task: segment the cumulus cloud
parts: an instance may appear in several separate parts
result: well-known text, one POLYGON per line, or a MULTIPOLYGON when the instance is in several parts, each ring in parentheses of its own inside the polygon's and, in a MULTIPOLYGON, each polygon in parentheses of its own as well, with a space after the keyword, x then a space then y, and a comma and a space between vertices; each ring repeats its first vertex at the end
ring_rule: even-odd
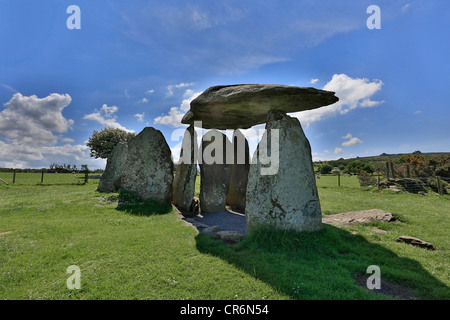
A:
POLYGON ((184 98, 182 102, 179 107, 174 107, 170 108, 168 115, 163 115, 154 119, 154 123, 157 124, 170 125, 168 126, 177 127, 182 126, 181 121, 186 112, 190 109, 190 102, 203 92, 196 92, 188 88, 183 95, 184 98))
POLYGON ((193 83, 178 83, 180 84, 173 85, 169 85, 167 88, 167 96, 172 96, 174 93, 174 89, 189 87, 195 84, 193 83))
POLYGON ((108 107, 105 103, 101 108, 101 109, 93 113, 84 116, 83 119, 89 120, 96 121, 103 125, 106 128, 116 128, 129 132, 135 132, 132 130, 130 130, 125 127, 121 125, 117 122, 117 117, 115 114, 118 110, 118 106, 114 106, 108 107))
POLYGON ((342 148, 336 147, 334 151, 334 154, 343 154, 344 152, 344 150, 342 148))
POLYGON ((356 137, 351 136, 353 135, 349 133, 345 136, 341 138, 344 139, 349 139, 349 140, 342 143, 342 146, 352 146, 364 143, 358 138, 356 137))
MULTIPOLYGON (((34 95, 24 97, 21 93, 17 93, 3 106, 5 107, 0 113, 0 167, 17 168, 23 168, 30 167, 34 168, 47 167, 51 162, 86 164, 95 167, 99 167, 99 161, 89 158, 89 148, 85 145, 70 145, 73 139, 61 136, 61 134, 73 128, 74 121, 63 116, 62 112, 72 101, 70 95, 53 93, 41 99, 34 95), (66 144, 61 146, 57 146, 58 139, 66 144), (56 135, 53 133, 61 133, 56 135)), ((106 114, 115 113, 114 109, 105 109, 106 114)))
POLYGON ((385 101, 371 100, 371 97, 381 89, 384 83, 380 80, 376 79, 372 81, 366 78, 352 78, 345 74, 334 74, 329 82, 324 85, 323 90, 333 91, 339 99, 339 101, 331 105, 322 107, 317 109, 304 111, 290 114, 299 119, 305 129, 313 122, 318 121, 326 117, 341 115, 345 114, 357 108, 367 108, 377 106, 385 101))
POLYGON ((54 93, 44 98, 39 98, 35 95, 29 96, 24 96, 20 93, 16 93, 8 102, 4 104, 5 108, 0 114, 0 136, 10 142, 14 141, 21 144, 40 145, 56 144, 57 138, 52 132, 64 133, 68 131, 73 125, 74 121, 70 119, 66 119, 62 114, 63 109, 71 103, 71 97, 67 94, 63 95, 54 93))
POLYGON ((311 79, 310 82, 312 84, 314 84, 318 82, 320 80, 318 79, 311 79))
POLYGON ((342 146, 352 146, 357 145, 362 143, 362 141, 356 137, 354 137, 349 140, 343 143, 342 142, 342 146))
POLYGON ((142 123, 144 120, 144 118, 145 112, 144 112, 141 114, 138 113, 134 115, 136 117, 137 121, 142 123))

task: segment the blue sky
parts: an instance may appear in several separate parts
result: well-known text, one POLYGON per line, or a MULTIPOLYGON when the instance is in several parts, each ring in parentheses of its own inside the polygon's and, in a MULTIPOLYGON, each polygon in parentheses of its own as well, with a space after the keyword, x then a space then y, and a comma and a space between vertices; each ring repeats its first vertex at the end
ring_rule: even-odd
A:
MULTIPOLYGON (((335 91, 340 100, 336 105, 291 115, 298 117, 311 144, 314 159, 332 159, 393 153, 426 152, 448 152, 450 146, 448 101, 450 66, 448 59, 450 55, 450 2, 445 0, 345 1, 220 1, 109 1, 63 0, 21 1, 1 0, 0 9, 0 167, 48 167, 50 163, 88 164, 90 168, 103 168, 105 160, 91 158, 85 143, 94 131, 110 126, 138 132, 148 125, 162 131, 176 158, 183 130, 179 120, 187 110, 192 99, 210 86, 243 83, 265 83, 315 87, 335 91), (381 11, 381 29, 368 29, 365 23, 370 16, 366 11, 370 5, 378 5, 381 11), (68 29, 66 23, 71 14, 65 13, 68 5, 77 5, 81 12, 81 29, 68 29)), ((253 150, 256 146, 258 134, 263 125, 246 132, 253 150)))

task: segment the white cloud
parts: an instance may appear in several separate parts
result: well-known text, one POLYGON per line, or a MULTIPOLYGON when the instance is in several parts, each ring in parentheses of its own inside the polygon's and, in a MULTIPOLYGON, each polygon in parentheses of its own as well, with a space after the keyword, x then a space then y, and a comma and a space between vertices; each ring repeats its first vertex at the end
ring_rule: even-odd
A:
POLYGON ((352 136, 349 132, 347 135, 342 137, 342 139, 351 139, 352 137, 352 136))
POLYGON ((354 137, 349 140, 343 143, 342 142, 342 146, 352 146, 357 145, 362 143, 362 141, 356 137, 354 137))
POLYGON ((152 94, 156 91, 154 89, 150 89, 146 91, 146 94, 152 94))
POLYGON ((187 89, 183 96, 186 98, 182 102, 179 107, 174 107, 170 108, 168 115, 163 115, 154 119, 154 123, 157 124, 169 125, 173 127, 177 127, 182 126, 181 121, 186 112, 190 109, 190 102, 203 92, 195 92, 191 89, 187 89))
POLYGON ((344 74, 334 74, 331 79, 323 88, 323 90, 333 91, 339 99, 339 101, 331 105, 322 107, 317 109, 304 111, 290 114, 299 119, 303 127, 307 128, 312 122, 319 121, 325 117, 335 116, 339 114, 342 115, 347 113, 357 108, 373 107, 385 102, 383 101, 377 101, 369 99, 384 86, 382 81, 376 79, 372 81, 366 78, 352 78, 344 74))
POLYGON ((336 147, 334 151, 334 154, 343 154, 344 152, 344 150, 342 148, 336 147))
POLYGON ((193 83, 178 83, 180 84, 172 85, 167 86, 167 96, 169 97, 173 95, 174 93, 174 89, 177 89, 182 88, 189 87, 195 84, 193 83))
POLYGON ((5 108, 0 114, 0 138, 2 137, 9 141, 14 141, 22 144, 41 145, 56 144, 57 138, 52 132, 64 133, 72 128, 74 121, 70 119, 66 119, 62 114, 63 109, 71 103, 71 97, 67 94, 63 95, 54 93, 44 98, 39 98, 35 95, 29 96, 24 96, 17 92, 8 102, 4 104, 5 108))
POLYGON ((138 113, 134 115, 136 117, 137 121, 142 123, 143 121, 144 123, 144 118, 145 112, 144 112, 141 114, 138 113))
POLYGON ((101 108, 100 110, 90 114, 84 116, 83 119, 89 120, 96 121, 103 125, 106 128, 117 128, 126 131, 131 132, 135 132, 132 130, 130 130, 119 124, 116 120, 117 118, 115 114, 118 110, 118 106, 114 106, 108 107, 105 103, 101 108))
MULTIPOLYGON (((72 102, 69 94, 58 94, 54 93, 44 98, 39 98, 35 95, 25 96, 16 92, 8 103, 4 103, 5 109, 0 112, 0 167, 17 168, 24 168, 29 167, 33 168, 48 167, 52 162, 63 163, 87 164, 91 167, 101 167, 105 164, 89 157, 89 148, 85 145, 75 145, 67 144, 60 146, 54 145, 59 141, 69 143, 75 140, 55 135, 53 133, 63 133, 72 128, 74 121, 64 117, 62 111, 72 102)), ((104 114, 111 114, 115 112, 114 108, 104 108, 104 114)))
POLYGON ((310 82, 312 84, 314 84, 318 82, 320 80, 318 79, 311 79, 310 82))
POLYGON ((411 4, 410 3, 403 5, 401 8, 401 12, 404 13, 408 10, 411 4))
POLYGON ((422 113, 422 111, 421 110, 417 110, 412 114, 417 115, 418 115, 422 113))
POLYGON ((136 103, 141 104, 147 103, 150 101, 145 97, 141 99, 136 103))

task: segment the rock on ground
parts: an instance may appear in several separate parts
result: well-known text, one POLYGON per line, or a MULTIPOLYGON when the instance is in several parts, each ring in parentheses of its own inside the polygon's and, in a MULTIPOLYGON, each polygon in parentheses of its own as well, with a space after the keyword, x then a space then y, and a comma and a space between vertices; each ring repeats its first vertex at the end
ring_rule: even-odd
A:
POLYGON ((285 114, 271 111, 268 116, 265 133, 254 154, 250 168, 247 187, 246 202, 247 232, 258 225, 268 225, 278 229, 293 229, 299 231, 316 231, 322 228, 322 216, 313 168, 310 145, 304 134, 298 119, 290 117, 285 114), (269 166, 263 164, 267 159, 267 150, 271 150, 270 156, 273 157, 269 166), (278 169, 276 166, 277 144, 278 146, 278 169), (263 175, 261 170, 272 167, 272 172, 269 168, 263 175), (277 131, 279 137, 278 142, 276 138, 277 131))
POLYGON ((394 216, 390 213, 379 209, 369 209, 371 210, 352 211, 350 212, 327 215, 322 218, 323 223, 329 224, 340 225, 352 225, 364 223, 369 223, 373 221, 391 222, 396 220, 394 216))

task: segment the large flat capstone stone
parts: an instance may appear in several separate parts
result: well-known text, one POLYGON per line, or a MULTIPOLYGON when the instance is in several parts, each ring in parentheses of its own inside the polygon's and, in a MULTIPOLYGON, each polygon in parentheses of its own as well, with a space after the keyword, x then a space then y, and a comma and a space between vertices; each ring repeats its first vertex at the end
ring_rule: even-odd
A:
POLYGON ((332 104, 339 100, 333 92, 317 89, 310 87, 299 87, 283 85, 267 84, 241 84, 237 85, 232 85, 214 86, 209 88, 191 102, 191 109, 186 113, 181 122, 184 124, 194 124, 195 121, 201 121, 203 128, 209 129, 213 128, 221 130, 242 128, 243 129, 249 128, 255 125, 265 123, 269 111, 279 111, 285 113, 295 112, 313 109, 332 104))

